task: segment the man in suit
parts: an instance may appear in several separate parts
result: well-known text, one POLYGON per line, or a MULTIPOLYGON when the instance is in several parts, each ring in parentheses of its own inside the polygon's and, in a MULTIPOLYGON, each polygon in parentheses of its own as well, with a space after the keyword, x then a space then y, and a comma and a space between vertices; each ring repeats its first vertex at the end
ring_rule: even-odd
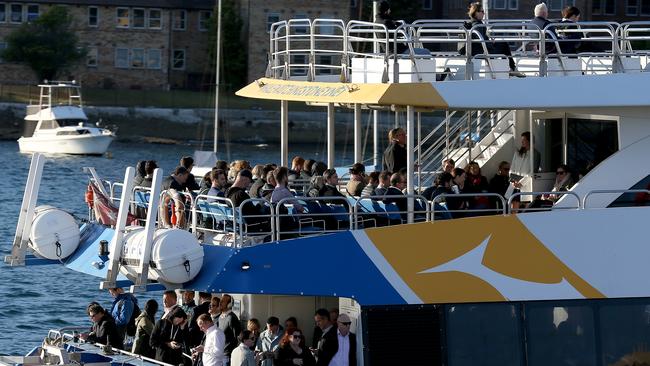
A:
POLYGON ((331 366, 353 366, 357 364, 356 350, 357 346, 356 339, 356 335, 349 331, 352 323, 350 317, 346 314, 340 314, 337 321, 338 327, 337 333, 338 345, 338 350, 329 364, 331 366))
POLYGON ((206 292, 199 292, 199 298, 200 304, 194 307, 189 324, 189 328, 190 338, 188 343, 191 348, 197 347, 201 342, 204 332, 200 328, 197 321, 200 315, 209 313, 209 309, 211 300, 211 294, 206 292))
MULTIPOLYGON (((534 9, 535 18, 530 22, 535 25, 543 31, 545 27, 552 23, 547 19, 548 15, 548 9, 545 3, 542 2, 536 5, 534 9)), ((545 43, 545 54, 552 54, 557 52, 555 45, 549 37, 545 37, 550 40, 545 43)), ((549 27, 546 31, 551 33, 557 37, 554 27, 549 27)))
POLYGON ((330 312, 326 309, 318 309, 315 314, 315 321, 317 326, 322 330, 322 334, 317 343, 317 347, 311 349, 316 359, 316 366, 328 366, 334 356, 338 351, 338 340, 336 328, 330 320, 330 312))

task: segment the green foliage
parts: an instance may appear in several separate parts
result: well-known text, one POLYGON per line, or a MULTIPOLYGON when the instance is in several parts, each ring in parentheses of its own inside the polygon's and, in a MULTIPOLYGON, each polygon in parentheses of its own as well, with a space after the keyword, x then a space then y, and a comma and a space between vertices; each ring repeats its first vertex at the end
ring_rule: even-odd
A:
POLYGON ((64 71, 86 56, 86 50, 80 49, 78 43, 78 38, 72 30, 73 19, 66 8, 61 6, 53 6, 32 22, 24 24, 6 37, 7 47, 2 53, 2 58, 7 61, 26 64, 35 72, 40 80, 48 79, 53 81, 64 71))
MULTIPOLYGON (((246 48, 242 40, 242 30, 243 24, 236 7, 236 0, 222 0, 222 15, 221 19, 222 23, 221 42, 221 74, 220 72, 221 85, 228 90, 238 90, 246 84, 247 80, 247 57, 246 48)), ((214 69, 216 62, 217 28, 217 7, 215 6, 212 17, 209 22, 209 55, 211 64, 214 69)))

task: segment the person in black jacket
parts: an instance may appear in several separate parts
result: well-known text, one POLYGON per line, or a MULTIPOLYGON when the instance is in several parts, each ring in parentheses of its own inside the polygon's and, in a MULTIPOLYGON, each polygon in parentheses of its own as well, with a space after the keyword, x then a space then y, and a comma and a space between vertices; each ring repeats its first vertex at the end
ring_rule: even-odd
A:
POLYGON ((383 170, 385 170, 394 173, 399 172, 402 168, 406 168, 407 153, 406 148, 406 132, 401 128, 395 128, 390 130, 388 136, 390 143, 383 155, 383 170))
POLYGON ((180 166, 183 166, 188 172, 188 177, 185 183, 184 188, 190 191, 195 191, 200 189, 200 187, 196 180, 195 176, 191 172, 194 165, 194 159, 189 156, 185 156, 180 159, 180 166))
POLYGON ((105 345, 109 345, 114 348, 122 349, 123 345, 120 337, 118 333, 117 328, 113 319, 100 305, 95 303, 90 305, 87 310, 89 317, 93 322, 92 331, 86 336, 82 336, 87 342, 94 343, 99 343, 105 345))
MULTIPOLYGON (((547 19, 548 15, 548 9, 545 3, 542 2, 536 5, 534 9, 534 13, 535 17, 530 23, 536 26, 543 31, 551 22, 547 19)), ((545 43, 545 53, 549 54, 558 53, 555 44, 551 41, 545 43)), ((554 27, 552 26, 545 31, 545 37, 549 32, 557 38, 557 35, 554 27)), ((550 38, 549 36, 544 38, 550 38)))
POLYGON ((203 337, 203 333, 198 325, 197 320, 201 314, 208 314, 209 312, 212 295, 206 292, 199 292, 199 298, 200 304, 194 307, 192 315, 188 326, 189 332, 189 338, 188 345, 190 348, 194 348, 200 344, 203 337))
POLYGON ((338 344, 337 329, 330 320, 330 312, 326 309, 318 309, 315 314, 315 320, 318 327, 323 331, 317 343, 317 347, 311 349, 316 359, 316 366, 328 366, 333 357, 338 351, 338 344))
POLYGON ((186 341, 188 339, 187 314, 178 306, 173 308, 168 316, 157 321, 150 337, 150 346, 156 350, 156 360, 174 365, 178 365, 184 363, 183 352, 187 352, 186 341))

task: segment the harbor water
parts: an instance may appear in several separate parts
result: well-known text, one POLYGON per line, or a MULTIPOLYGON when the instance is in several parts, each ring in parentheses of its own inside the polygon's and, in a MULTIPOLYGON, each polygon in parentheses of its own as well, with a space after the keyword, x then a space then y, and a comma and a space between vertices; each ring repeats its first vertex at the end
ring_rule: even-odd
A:
MULTIPOLYGON (((1 262, 0 267, 0 296, 2 303, 0 310, 0 354, 23 355, 40 344, 49 330, 69 326, 91 326, 85 311, 87 304, 92 301, 97 301, 105 307, 110 306, 112 299, 106 291, 99 290, 99 279, 77 273, 56 265, 25 267, 10 267, 1 262)), ((180 157, 184 155, 192 155, 195 147, 187 145, 128 144, 116 142, 109 149, 112 157, 68 156, 47 156, 38 204, 48 204, 73 212, 80 217, 86 217, 88 210, 83 198, 88 179, 82 168, 89 166, 95 167, 102 178, 111 181, 123 181, 125 167, 134 166, 138 160, 156 160, 166 175, 176 166, 180 157)), ((0 254, 2 258, 10 253, 30 162, 31 155, 19 154, 17 142, 11 141, 0 141, 0 153, 3 163, 0 179, 0 254)), ((230 145, 232 159, 244 159, 255 163, 279 162, 280 155, 278 146, 256 145, 230 145)), ((290 156, 297 155, 324 161, 323 151, 317 151, 317 146, 299 146, 295 148, 290 147, 290 156)), ((138 294, 141 307, 147 299, 152 297, 160 301, 161 293, 138 294)), ((344 154, 336 154, 342 159, 336 164, 349 164, 344 154)))

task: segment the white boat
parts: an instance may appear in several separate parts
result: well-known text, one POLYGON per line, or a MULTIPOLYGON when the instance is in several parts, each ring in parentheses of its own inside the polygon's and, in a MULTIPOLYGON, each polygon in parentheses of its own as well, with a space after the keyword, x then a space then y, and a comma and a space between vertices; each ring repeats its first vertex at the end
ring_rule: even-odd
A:
POLYGON ((44 158, 34 154, 11 254, 4 259, 10 265, 61 263, 70 269, 101 278, 100 288, 131 285, 130 291, 158 290, 162 287, 235 294, 234 310, 242 319, 296 316, 309 340, 315 308, 336 306, 350 316, 357 339, 357 365, 641 365, 650 358, 646 345, 650 343, 650 298, 647 227, 650 217, 650 123, 650 101, 645 91, 650 81, 648 50, 633 49, 639 40, 650 41, 650 23, 579 23, 586 41, 610 43, 610 51, 575 54, 545 54, 545 45, 562 42, 549 29, 542 30, 521 22, 494 22, 488 31, 495 39, 515 43, 514 59, 526 78, 509 78, 508 62, 503 55, 464 56, 448 49, 459 42, 480 47, 481 31, 465 29, 462 21, 425 21, 406 24, 391 32, 380 24, 352 21, 302 19, 275 23, 270 30, 270 63, 267 74, 236 93, 241 96, 281 101, 282 166, 288 164, 288 102, 327 105, 328 161, 334 166, 334 105, 355 108, 355 161, 363 161, 361 119, 362 108, 398 111, 405 115, 407 180, 406 196, 322 197, 291 197, 273 204, 263 199, 249 199, 236 208, 229 199, 199 195, 188 200, 188 227, 169 228, 166 218, 157 219, 161 201, 169 200, 161 190, 162 170, 155 171, 149 199, 134 184, 134 168, 127 168, 123 182, 114 183, 109 192, 121 187, 119 213, 110 226, 90 221, 78 229, 70 215, 53 209, 36 209, 44 158), (478 161, 490 178, 500 161, 512 159, 524 131, 532 135, 530 151, 540 151, 540 168, 530 159, 529 186, 507 197, 492 193, 442 194, 429 201, 418 193, 428 177, 423 170, 438 170, 443 160, 452 156, 458 162, 478 161), (561 163, 578 168, 588 161, 593 166, 569 191, 549 192, 561 163), (479 209, 464 209, 465 218, 440 220, 454 214, 441 200, 492 197, 492 216, 479 209), (525 211, 511 210, 513 201, 547 194, 562 196, 550 207, 525 211), (241 208, 248 203, 268 208, 266 230, 257 230, 241 208), (125 228, 130 204, 148 206, 145 228, 125 228), (419 114, 446 111, 445 121, 437 126, 421 126, 419 114), (403 55, 388 51, 399 41, 410 50, 403 55), (397 198, 408 203, 403 212, 384 198, 397 198), (305 211, 294 211, 296 201, 305 211))
POLYGON ((29 105, 27 109, 25 135, 18 139, 20 152, 25 153, 75 154, 80 155, 101 155, 105 153, 115 136, 110 130, 96 126, 88 122, 88 118, 84 112, 81 96, 81 87, 73 82, 47 82, 39 85, 40 90, 39 103, 35 105, 29 105), (63 104, 57 104, 57 100, 62 100, 63 104))

